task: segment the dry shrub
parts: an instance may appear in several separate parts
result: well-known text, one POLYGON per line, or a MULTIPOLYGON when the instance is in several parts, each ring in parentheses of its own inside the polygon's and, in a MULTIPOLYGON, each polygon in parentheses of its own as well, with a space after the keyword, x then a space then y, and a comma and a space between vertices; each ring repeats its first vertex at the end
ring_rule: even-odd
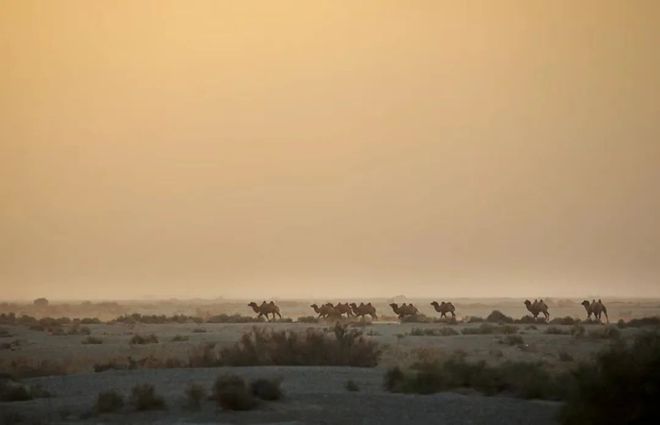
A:
POLYGON ((39 385, 26 385, 17 381, 12 378, 7 376, 0 377, 0 401, 6 402, 23 401, 31 400, 37 398, 48 398, 52 396, 52 394, 39 385))
POLYGON ((152 344, 159 343, 159 341, 158 337, 154 334, 144 336, 140 335, 135 335, 129 340, 129 344, 134 345, 138 344, 136 345, 152 344))
POLYGON ((565 316, 564 318, 560 317, 552 319, 549 323, 553 325, 574 325, 581 322, 579 321, 581 320, 573 318, 569 316, 565 316))
POLYGON ((91 344, 95 345, 99 344, 103 344, 103 340, 100 338, 92 336, 88 336, 88 337, 82 340, 81 343, 84 344, 91 344))
POLYGON ((460 335, 457 331, 452 328, 446 327, 440 328, 412 328, 410 335, 415 336, 451 336, 460 335))
POLYGON ((222 375, 216 379, 213 389, 213 396, 217 402, 223 409, 230 410, 249 410, 254 408, 257 403, 243 378, 235 375, 222 375))
POLYGON ((207 393, 206 388, 199 384, 191 384, 186 388, 185 392, 187 407, 191 409, 199 409, 203 400, 207 398, 207 393))
POLYGON ((115 390, 107 390, 109 391, 104 391, 98 394, 97 401, 94 410, 98 413, 109 413, 116 412, 122 409, 124 405, 124 399, 122 395, 115 390))
POLYGON ((144 315, 137 313, 129 315, 123 315, 116 318, 114 322, 129 324, 158 324, 177 323, 181 324, 186 323, 200 323, 204 320, 198 317, 183 315, 180 314, 171 316, 161 315, 144 315))
POLYGON ((215 343, 203 343, 196 346, 191 349, 188 356, 188 366, 193 368, 212 367, 222 366, 218 351, 215 348, 215 343))
POLYGON ((572 373, 573 383, 561 413, 561 422, 566 425, 591 424, 611 425, 626 424, 660 424, 660 409, 657 404, 660 399, 660 335, 656 333, 648 333, 637 337, 631 346, 618 341, 598 355, 595 362, 582 364, 572 373))
POLYGON ((156 393, 155 388, 152 384, 139 384, 132 388, 130 399, 130 403, 134 408, 134 409, 139 411, 150 410, 164 410, 166 406, 164 399, 156 393))
POLYGON ((467 335, 499 334, 514 334, 518 332, 518 327, 511 325, 495 325, 488 323, 483 323, 477 327, 467 327, 462 330, 462 334, 467 335))
POLYGON ((487 316, 486 320, 487 322, 496 323, 510 323, 508 324, 514 323, 514 319, 509 316, 507 316, 498 310, 494 310, 487 316))
POLYGON ((660 327, 660 317, 655 316, 653 317, 647 317, 636 319, 632 319, 627 322, 623 321, 624 320, 619 320, 618 325, 620 328, 631 327, 660 327))
POLYGON ((263 317, 259 318, 248 316, 243 316, 239 314, 228 315, 223 313, 218 315, 212 316, 205 321, 208 323, 251 323, 264 322, 265 320, 263 317))
POLYGON ((506 335, 503 339, 499 341, 502 344, 513 346, 516 345, 523 345, 524 343, 524 339, 519 335, 506 335))
POLYGON ((348 380, 345 385, 346 390, 352 392, 358 392, 360 389, 358 385, 352 380, 348 380))
POLYGON ((526 315, 518 319, 514 320, 514 323, 519 324, 545 324, 547 323, 544 318, 540 317, 534 318, 534 317, 530 315, 526 315))
POLYGON ((566 335, 570 334, 570 330, 564 330, 556 326, 550 326, 545 329, 544 333, 546 334, 557 335, 566 335))
POLYGON ((568 353, 563 351, 558 354, 558 356, 559 360, 563 362, 570 362, 574 360, 573 356, 572 356, 568 353))
POLYGON ((557 399, 562 391, 554 378, 548 374, 541 363, 507 362, 497 366, 489 366, 483 361, 473 363, 466 361, 464 356, 454 356, 448 360, 444 362, 419 363, 414 366, 413 370, 406 372, 397 367, 389 370, 385 373, 384 386, 388 391, 397 392, 427 394, 461 388, 471 388, 488 395, 505 393, 524 398, 557 399))
POLYGON ((174 342, 184 342, 189 340, 189 338, 190 337, 186 336, 177 335, 173 337, 171 341, 174 342))
POLYGON ((581 324, 574 324, 570 331, 571 335, 577 338, 581 338, 585 335, 586 331, 585 327, 581 324))
POLYGON ((269 365, 327 365, 369 367, 376 366, 381 353, 376 342, 363 337, 361 332, 357 330, 348 330, 347 326, 337 324, 333 329, 331 334, 314 329, 308 329, 304 332, 280 331, 269 329, 253 328, 250 333, 244 334, 238 343, 231 347, 220 349, 219 358, 222 364, 232 366, 269 365))
POLYGON ((621 332, 616 327, 612 326, 606 326, 601 329, 597 329, 589 331, 588 336, 592 338, 599 339, 617 339, 621 337, 621 332))
POLYGON ((262 378, 251 382, 250 387, 252 395, 260 399, 270 401, 280 400, 283 396, 281 388, 281 380, 277 379, 268 379, 262 378))
POLYGON ((16 378, 29 378, 45 376, 64 375, 69 372, 68 368, 64 365, 53 361, 46 360, 34 361, 24 358, 20 358, 11 361, 8 365, 3 366, 3 371, 16 378))

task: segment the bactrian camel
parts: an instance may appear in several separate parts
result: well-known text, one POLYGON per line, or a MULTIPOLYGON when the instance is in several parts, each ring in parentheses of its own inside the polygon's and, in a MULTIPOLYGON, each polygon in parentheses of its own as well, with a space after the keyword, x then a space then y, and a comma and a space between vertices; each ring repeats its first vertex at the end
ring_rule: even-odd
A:
POLYGON ((328 303, 320 306, 320 307, 316 304, 312 304, 310 307, 318 314, 318 318, 327 318, 332 317, 337 318, 341 316, 339 312, 335 308, 332 304, 328 303))
POLYGON ((601 315, 604 314, 608 324, 609 322, 609 318, 607 313, 607 309, 600 299, 598 301, 592 300, 591 304, 589 301, 585 300, 580 304, 584 306, 587 313, 587 320, 591 320, 591 315, 593 314, 595 319, 597 319, 600 323, 601 319, 601 315))
POLYGON ((363 317, 363 318, 367 315, 371 316, 372 319, 377 319, 376 310, 374 306, 370 302, 365 305, 362 301, 359 306, 355 303, 351 303, 350 306, 354 315, 357 317, 363 317))
POLYGON ((280 318, 282 317, 280 313, 279 307, 272 301, 267 304, 264 300, 261 305, 257 305, 255 302, 251 302, 247 305, 253 309, 255 313, 258 313, 258 318, 265 316, 267 320, 270 320, 268 315, 272 313, 272 318, 274 321, 276 314, 280 318))
POLYGON ((437 301, 432 301, 434 302, 429 303, 434 307, 435 311, 440 313, 442 318, 446 317, 446 314, 449 313, 452 315, 452 318, 455 318, 455 309, 454 305, 450 302, 446 302, 442 301, 439 305, 437 301))
POLYGON ((548 307, 543 300, 536 300, 535 298, 534 302, 530 302, 529 300, 525 300, 524 303, 526 307, 532 314, 535 320, 541 312, 544 315, 546 322, 550 316, 548 311, 548 307))
POLYGON ((337 312, 341 315, 346 314, 346 318, 353 316, 353 312, 350 305, 347 303, 337 303, 334 307, 337 312))
POLYGON ((412 303, 410 304, 403 303, 400 307, 395 303, 391 303, 390 306, 394 312, 400 319, 406 316, 413 316, 417 314, 418 310, 412 303))

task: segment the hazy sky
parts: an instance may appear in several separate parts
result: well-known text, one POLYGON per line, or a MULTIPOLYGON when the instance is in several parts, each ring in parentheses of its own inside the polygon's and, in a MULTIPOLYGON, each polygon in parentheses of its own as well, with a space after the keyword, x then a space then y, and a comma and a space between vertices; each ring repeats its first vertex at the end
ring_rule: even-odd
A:
POLYGON ((290 297, 325 296, 556 296, 609 295, 660 296, 660 2, 656 1, 250 1, 0 1, 0 298, 96 298, 226 296, 290 297))

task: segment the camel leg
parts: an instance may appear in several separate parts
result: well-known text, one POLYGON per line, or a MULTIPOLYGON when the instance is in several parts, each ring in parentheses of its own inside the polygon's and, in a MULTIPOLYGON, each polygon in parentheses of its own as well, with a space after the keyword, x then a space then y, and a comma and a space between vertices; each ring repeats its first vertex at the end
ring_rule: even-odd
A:
POLYGON ((276 312, 276 313, 280 319, 282 318, 281 314, 279 313, 281 312, 276 312))

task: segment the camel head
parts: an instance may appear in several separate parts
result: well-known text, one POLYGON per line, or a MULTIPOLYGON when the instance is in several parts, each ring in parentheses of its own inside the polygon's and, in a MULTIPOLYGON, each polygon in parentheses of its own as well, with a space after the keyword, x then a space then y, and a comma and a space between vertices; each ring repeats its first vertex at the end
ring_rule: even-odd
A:
POLYGON ((585 300, 582 300, 584 301, 580 304, 583 305, 585 307, 589 307, 590 305, 589 301, 585 300))
POLYGON ((530 306, 533 304, 528 300, 526 299, 524 302, 525 305, 529 307, 530 306))
POLYGON ((389 305, 395 313, 398 313, 399 309, 399 307, 396 303, 393 303, 389 304, 389 305))
POLYGON ((258 306, 255 302, 251 302, 247 305, 250 307, 254 308, 258 308, 258 306))
MULTIPOLYGON (((429 304, 435 307, 439 307, 439 305, 437 301, 434 301, 429 304)), ((443 303, 444 305, 444 302, 443 303)))
POLYGON ((350 303, 350 307, 354 308, 358 307, 357 306, 355 302, 351 302, 353 303, 350 303))

